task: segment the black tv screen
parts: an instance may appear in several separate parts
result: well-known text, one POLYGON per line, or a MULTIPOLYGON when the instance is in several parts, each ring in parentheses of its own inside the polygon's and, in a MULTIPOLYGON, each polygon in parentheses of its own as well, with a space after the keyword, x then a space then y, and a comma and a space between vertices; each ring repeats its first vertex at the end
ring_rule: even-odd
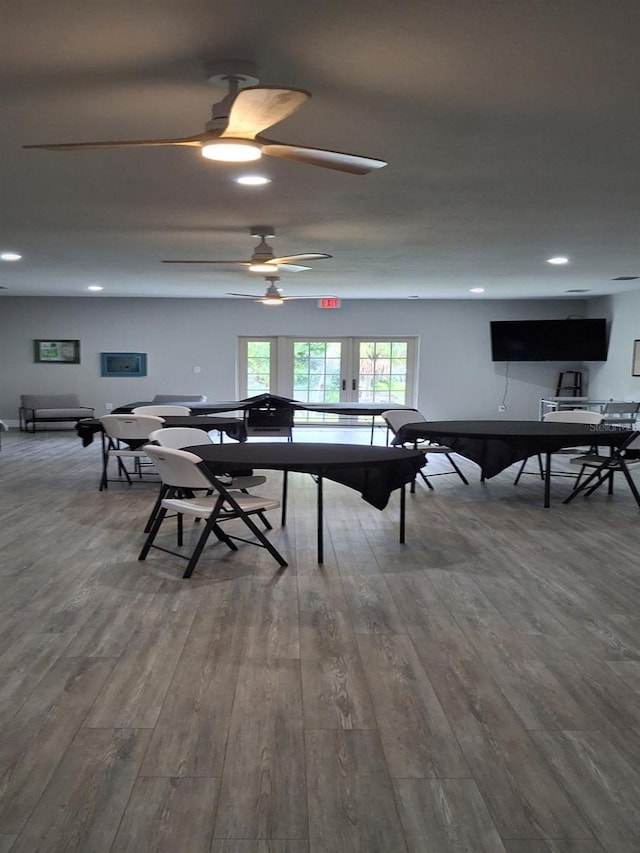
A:
POLYGON ((604 361, 607 357, 606 319, 565 319, 561 320, 500 321, 492 321, 490 325, 492 361, 564 361, 576 362, 589 361, 604 361))

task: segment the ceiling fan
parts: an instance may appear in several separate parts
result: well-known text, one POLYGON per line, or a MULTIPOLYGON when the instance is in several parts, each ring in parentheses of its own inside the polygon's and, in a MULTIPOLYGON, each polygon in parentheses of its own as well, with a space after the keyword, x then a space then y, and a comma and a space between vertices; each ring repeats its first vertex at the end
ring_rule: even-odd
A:
POLYGON ((247 266, 251 272, 272 273, 277 271, 298 272, 312 269, 300 263, 333 257, 324 253, 306 253, 275 257, 272 247, 266 242, 266 238, 275 237, 275 230, 273 226, 263 225, 250 226, 249 232, 252 237, 259 237, 260 241, 249 259, 233 260, 183 260, 173 259, 163 260, 162 263, 173 264, 209 264, 240 265, 247 266))
POLYGON ((279 276, 266 276, 264 280, 268 282, 268 286, 264 295, 249 294, 243 293, 227 293, 229 296, 252 299, 257 302, 271 306, 278 306, 287 301, 310 299, 324 299, 329 298, 334 299, 337 297, 322 295, 296 296, 284 296, 281 289, 275 284, 280 281, 279 276))
POLYGON ((307 90, 272 86, 257 86, 254 64, 240 61, 208 63, 209 81, 216 85, 224 85, 228 87, 227 95, 212 107, 212 115, 203 132, 195 135, 175 138, 26 145, 22 147, 60 151, 94 148, 144 146, 183 146, 200 148, 203 156, 210 159, 228 162, 246 162, 260 158, 262 154, 287 159, 353 174, 364 174, 387 165, 386 161, 346 153, 282 143, 263 136, 262 132, 286 118, 302 106, 312 96, 307 90))

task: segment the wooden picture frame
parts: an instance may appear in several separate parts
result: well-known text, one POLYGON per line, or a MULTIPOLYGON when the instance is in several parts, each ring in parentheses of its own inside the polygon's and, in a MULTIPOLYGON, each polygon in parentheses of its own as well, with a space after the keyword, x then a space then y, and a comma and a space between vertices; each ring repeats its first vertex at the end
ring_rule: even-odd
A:
POLYGON ((104 352, 100 354, 101 377, 143 377, 147 375, 147 353, 120 352, 104 352))
POLYGON ((54 340, 34 339, 33 343, 34 347, 34 361, 38 363, 80 364, 80 340, 74 339, 60 339, 54 340))
POLYGON ((640 340, 635 340, 634 343, 633 353, 632 368, 632 376, 640 376, 640 340))

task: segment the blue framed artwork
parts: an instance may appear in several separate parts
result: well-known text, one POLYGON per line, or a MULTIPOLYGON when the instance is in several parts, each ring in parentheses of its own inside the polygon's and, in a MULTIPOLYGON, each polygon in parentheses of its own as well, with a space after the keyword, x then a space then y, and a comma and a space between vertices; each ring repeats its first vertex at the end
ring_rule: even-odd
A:
POLYGON ((142 377, 147 375, 147 353, 134 353, 118 352, 111 353, 104 352, 100 354, 101 377, 122 377, 127 376, 142 377))

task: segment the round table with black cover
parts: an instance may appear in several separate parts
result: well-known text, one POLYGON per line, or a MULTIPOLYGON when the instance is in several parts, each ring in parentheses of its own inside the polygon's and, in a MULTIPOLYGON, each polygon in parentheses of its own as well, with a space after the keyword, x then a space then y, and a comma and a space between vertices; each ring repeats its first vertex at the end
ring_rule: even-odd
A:
POLYGON ((286 524, 287 476, 289 471, 313 474, 317 484, 317 534, 318 562, 323 563, 323 478, 328 479, 358 491, 364 500, 380 510, 385 508, 393 491, 400 488, 400 543, 405 542, 405 484, 413 482, 417 472, 426 464, 422 451, 364 445, 313 443, 291 443, 257 442, 242 444, 223 444, 201 445, 183 448, 200 457, 206 470, 215 477, 232 470, 239 473, 256 469, 278 470, 283 471, 282 525, 286 524))
POLYGON ((411 443, 426 439, 451 447, 453 451, 477 463, 481 469, 482 479, 489 479, 515 463, 537 454, 546 454, 546 463, 544 469, 544 507, 550 507, 550 458, 552 454, 566 447, 589 445, 619 447, 629 436, 631 430, 602 425, 548 421, 474 420, 438 421, 409 423, 401 427, 394 439, 393 444, 411 443))

